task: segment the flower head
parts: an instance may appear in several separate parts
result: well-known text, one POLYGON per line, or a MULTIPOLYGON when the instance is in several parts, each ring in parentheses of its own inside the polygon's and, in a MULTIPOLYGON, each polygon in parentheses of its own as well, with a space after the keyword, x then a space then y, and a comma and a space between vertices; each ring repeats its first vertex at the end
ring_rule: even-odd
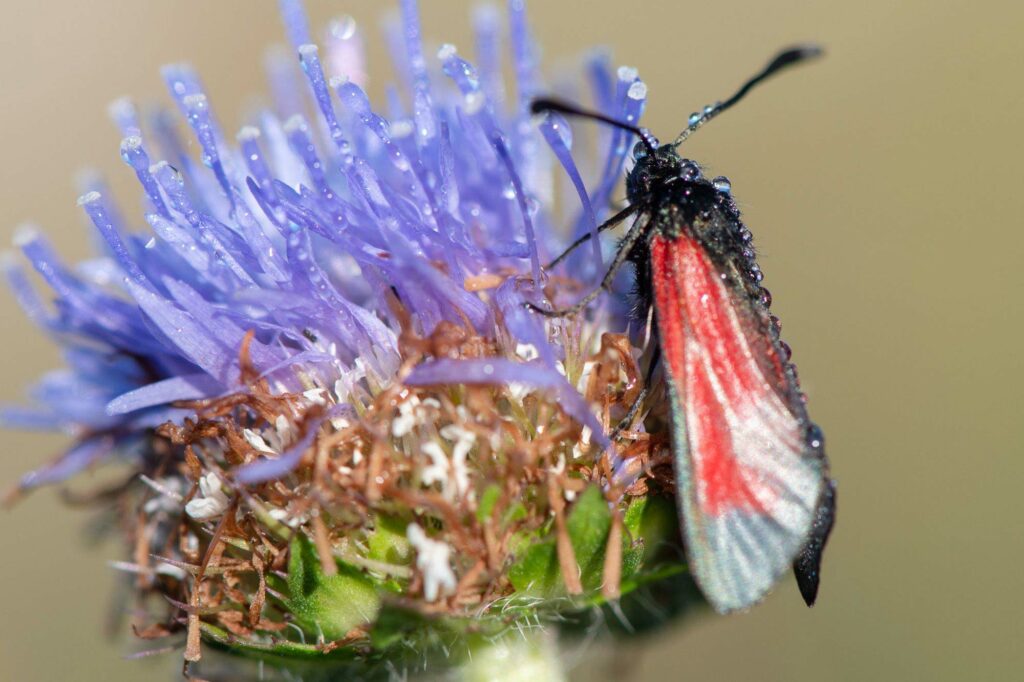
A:
MULTIPOLYGON (((98 258, 75 268, 63 264, 40 232, 23 227, 15 242, 52 291, 52 306, 42 299, 14 259, 3 260, 7 280, 27 313, 64 349, 65 368, 44 377, 32 392, 38 406, 4 411, 10 424, 67 430, 76 440, 70 451, 22 479, 21 489, 53 483, 118 455, 133 461, 138 476, 121 501, 142 512, 129 531, 141 598, 163 594, 172 603, 168 630, 187 629, 186 658, 197 659, 199 636, 278 655, 382 650, 409 629, 387 613, 446 615, 442 629, 492 631, 537 618, 539 602, 555 604, 551 613, 619 595, 666 571, 643 539, 672 537, 650 490, 664 490, 664 440, 630 423, 613 444, 607 435, 642 388, 622 309, 610 298, 584 318, 547 321, 523 305, 582 291, 604 267, 598 242, 570 259, 571 269, 548 276, 539 267, 576 237, 594 231, 618 184, 630 141, 623 130, 599 131, 592 145, 576 145, 565 121, 552 114, 533 121, 528 104, 544 87, 521 1, 508 4, 513 83, 503 82, 499 16, 491 10, 478 13, 476 66, 451 45, 426 54, 413 0, 403 0, 401 20, 389 29, 404 88, 382 106, 366 96, 361 31, 350 18, 333 23, 318 47, 298 1, 281 1, 292 56, 269 61, 274 102, 231 137, 216 118, 211 96, 188 65, 170 65, 162 71, 178 116, 160 109, 144 121, 128 99, 112 104, 111 114, 124 136, 119 152, 145 193, 144 226, 117 208, 99 186, 78 199, 103 242, 98 258), (183 122, 199 160, 192 157, 178 122, 183 122)), ((603 55, 588 61, 589 95, 598 109, 623 120, 638 121, 646 92, 634 69, 610 70, 603 55)))

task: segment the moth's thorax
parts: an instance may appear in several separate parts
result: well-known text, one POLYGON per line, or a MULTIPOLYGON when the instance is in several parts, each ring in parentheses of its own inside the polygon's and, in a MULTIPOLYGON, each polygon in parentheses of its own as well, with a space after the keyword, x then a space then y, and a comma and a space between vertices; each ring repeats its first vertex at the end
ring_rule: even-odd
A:
MULTIPOLYGON (((760 287, 761 275, 752 245, 752 234, 741 222, 739 209, 732 195, 729 181, 725 177, 707 178, 697 162, 681 157, 671 145, 661 146, 652 154, 641 144, 634 149, 635 165, 627 177, 627 191, 630 203, 641 208, 639 219, 647 236, 630 255, 630 260, 636 265, 638 282, 649 281, 648 261, 650 241, 657 236, 672 240, 682 238, 694 239, 709 256, 723 278, 742 297, 758 302, 765 296, 760 287)), ((645 312, 650 303, 646 286, 637 286, 638 311, 645 312)))
POLYGON ((700 241, 714 254, 742 250, 742 242, 749 242, 749 234, 740 222, 738 209, 731 195, 731 187, 725 178, 708 179, 703 175, 701 167, 694 161, 681 157, 672 145, 663 145, 652 153, 641 143, 634 148, 635 165, 627 178, 627 194, 631 204, 646 207, 650 220, 649 228, 652 233, 674 238, 686 232, 700 241))

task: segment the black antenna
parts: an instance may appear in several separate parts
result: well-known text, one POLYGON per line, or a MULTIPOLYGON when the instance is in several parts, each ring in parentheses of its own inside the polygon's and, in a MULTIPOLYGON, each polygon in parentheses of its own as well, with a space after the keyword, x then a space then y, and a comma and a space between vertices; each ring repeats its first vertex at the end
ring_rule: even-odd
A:
POLYGON ((656 150, 656 143, 649 131, 618 120, 597 112, 586 110, 569 103, 549 98, 537 98, 531 101, 530 109, 532 114, 537 114, 552 111, 566 115, 595 120, 630 132, 638 136, 641 141, 647 148, 649 153, 653 154, 656 150))
POLYGON ((678 146, 695 131, 709 121, 738 102, 756 85, 784 68, 821 55, 823 51, 821 47, 814 44, 791 47, 781 52, 760 72, 744 83, 735 94, 723 102, 719 102, 704 109, 703 113, 695 113, 691 115, 688 127, 673 141, 672 146, 678 146))

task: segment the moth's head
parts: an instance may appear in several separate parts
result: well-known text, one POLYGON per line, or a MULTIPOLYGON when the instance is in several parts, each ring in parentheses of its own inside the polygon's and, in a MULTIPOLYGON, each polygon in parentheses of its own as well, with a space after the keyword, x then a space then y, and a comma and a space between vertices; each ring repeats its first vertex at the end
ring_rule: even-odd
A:
POLYGON ((627 179, 627 191, 631 204, 657 193, 682 176, 686 168, 687 161, 682 159, 673 145, 665 144, 653 148, 641 141, 634 146, 632 154, 635 164, 627 179))

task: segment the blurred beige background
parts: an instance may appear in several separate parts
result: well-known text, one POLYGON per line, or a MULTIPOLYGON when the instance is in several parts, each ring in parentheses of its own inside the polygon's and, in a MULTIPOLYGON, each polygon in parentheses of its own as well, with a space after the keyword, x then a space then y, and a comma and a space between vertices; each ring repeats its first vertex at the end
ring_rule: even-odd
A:
MULTIPOLYGON (((840 517, 828 554, 819 606, 807 611, 789 581, 751 614, 691 622, 617 655, 624 680, 714 680, 1019 679, 1024 666, 1021 489, 1024 479, 1021 266, 1024 261, 1024 194, 1019 156, 1024 140, 1024 5, 998 1, 720 2, 533 1, 530 12, 549 67, 596 43, 613 47, 616 62, 637 66, 651 91, 646 123, 665 138, 677 132, 689 111, 726 94, 784 43, 814 39, 828 47, 828 59, 778 79, 688 142, 688 154, 730 177, 763 256, 761 262, 810 398, 813 416, 824 426, 840 491, 840 517)), ((30 218, 45 228, 71 260, 86 255, 86 231, 75 205, 74 172, 89 164, 108 172, 126 209, 139 206, 131 174, 118 158, 118 135, 106 119, 105 106, 114 96, 164 97, 158 66, 187 57, 200 69, 221 119, 233 129, 250 94, 262 92, 261 50, 283 38, 274 2, 237 0, 156 2, 50 0, 44 3, 5 3, 0 11, 0 240, 7 244, 15 225, 30 218)), ((45 489, 1 516, 0 680, 99 680, 174 679, 173 655, 145 663, 120 661, 125 646, 103 636, 114 578, 105 564, 118 547, 88 548, 81 517, 45 489)), ((0 401, 18 400, 25 383, 57 362, 56 353, 2 293, 0 307, 5 332, 0 401)), ((59 438, 5 432, 0 472, 4 487, 59 447, 59 438)), ((471 52, 467 2, 424 0, 426 33, 434 42, 451 41, 471 52)), ((315 21, 349 11, 372 31, 388 2, 308 2, 315 21)), ((385 63, 379 42, 370 45, 377 67, 385 63)))

